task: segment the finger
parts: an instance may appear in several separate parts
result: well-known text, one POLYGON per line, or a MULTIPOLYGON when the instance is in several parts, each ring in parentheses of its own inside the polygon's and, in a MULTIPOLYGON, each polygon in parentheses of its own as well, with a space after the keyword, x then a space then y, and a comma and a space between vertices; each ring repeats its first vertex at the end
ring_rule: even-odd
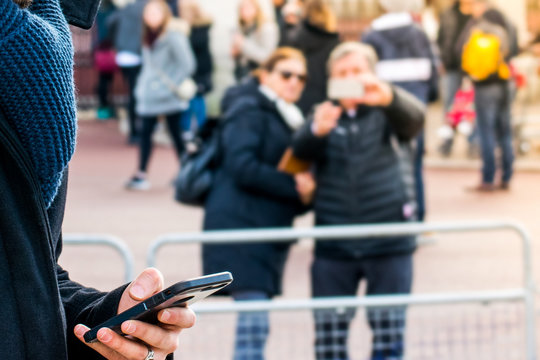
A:
POLYGON ((175 308, 164 309, 158 313, 158 319, 161 323, 180 327, 185 329, 190 328, 194 325, 196 320, 196 316, 194 312, 188 307, 173 307, 175 308))
POLYGON ((330 102, 328 101, 321 104, 319 109, 320 111, 325 117, 332 113, 332 110, 336 107, 330 102))
POLYGON ((297 182, 299 182, 301 184, 305 184, 307 180, 306 174, 304 173, 298 173, 300 174, 296 174, 296 178, 297 182))
POLYGON ((110 348, 99 342, 87 343, 84 339, 84 334, 91 329, 81 324, 75 326, 74 331, 75 336, 86 345, 94 350, 104 357, 110 360, 121 359, 120 355, 110 348))
POLYGON ((129 339, 120 335, 108 328, 103 328, 98 331, 98 337, 99 343, 97 344, 103 346, 110 351, 116 353, 124 358, 131 359, 144 359, 148 353, 148 347, 142 344, 129 339))
POLYGON ((374 83, 378 81, 378 79, 374 74, 370 73, 363 73, 358 76, 359 81, 363 83, 364 85, 364 86, 373 84, 374 83))
POLYGON ((150 324, 139 321, 125 321, 121 327, 124 333, 142 341, 155 349, 159 349, 166 353, 172 353, 177 349, 178 345, 179 335, 181 328, 178 327, 173 330, 168 330, 155 325, 150 324))
POLYGON ((337 106, 333 106, 331 112, 332 119, 337 122, 338 121, 340 116, 341 116, 342 110, 342 108, 337 106))
POLYGON ((328 108, 333 106, 332 102, 330 101, 326 101, 322 103, 318 106, 320 107, 324 109, 324 108, 328 108))
POLYGON ((160 291, 163 287, 164 280, 162 275, 157 269, 153 268, 148 268, 143 271, 129 286, 129 293, 131 298, 135 300, 140 301, 145 299, 160 291))
POLYGON ((332 127, 333 128, 337 126, 339 120, 340 114, 341 113, 333 113, 331 117, 328 121, 328 125, 332 127))

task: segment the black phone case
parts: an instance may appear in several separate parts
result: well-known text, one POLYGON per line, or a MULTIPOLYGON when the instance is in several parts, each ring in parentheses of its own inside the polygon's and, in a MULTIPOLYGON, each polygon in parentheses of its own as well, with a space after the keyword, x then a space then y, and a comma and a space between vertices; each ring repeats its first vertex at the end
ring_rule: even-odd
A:
POLYGON ((106 327, 111 329, 119 334, 124 335, 121 331, 121 325, 124 321, 131 320, 138 320, 153 324, 158 323, 157 314, 160 310, 171 307, 186 306, 196 302, 210 295, 231 283, 233 278, 230 272, 223 272, 192 279, 180 282, 173 285, 125 311, 96 326, 87 332, 84 336, 85 341, 89 343, 97 341, 97 333, 101 328, 106 327))
POLYGON ((91 28, 93 24, 100 4, 100 0, 60 0, 60 4, 64 15, 69 24, 87 30, 91 28))

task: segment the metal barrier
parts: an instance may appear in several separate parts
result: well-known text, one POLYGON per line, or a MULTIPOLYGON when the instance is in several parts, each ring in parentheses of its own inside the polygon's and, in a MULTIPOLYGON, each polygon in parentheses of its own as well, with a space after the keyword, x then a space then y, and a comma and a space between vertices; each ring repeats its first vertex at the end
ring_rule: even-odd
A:
POLYGON ((429 304, 449 304, 471 302, 520 301, 524 304, 526 360, 536 360, 536 347, 535 306, 534 302, 535 288, 532 272, 531 241, 528 232, 519 224, 508 222, 487 222, 463 222, 432 224, 417 223, 355 226, 339 226, 304 228, 273 229, 226 231, 214 231, 186 234, 168 234, 157 239, 150 245, 147 256, 148 266, 155 266, 157 252, 166 245, 196 243, 246 243, 286 241, 293 239, 312 238, 317 240, 337 238, 345 240, 413 235, 428 233, 446 233, 506 230, 516 233, 522 241, 523 275, 523 287, 519 289, 471 293, 458 293, 438 295, 420 295, 314 300, 231 303, 201 304, 195 308, 200 313, 234 312, 245 311, 314 309, 325 308, 338 308, 374 306, 378 307, 429 304))
POLYGON ((132 253, 123 241, 114 236, 108 235, 86 234, 63 234, 63 243, 66 245, 74 245, 78 246, 87 245, 96 245, 105 246, 114 249, 123 259, 125 272, 124 277, 125 282, 129 282, 134 279, 134 261, 132 253))

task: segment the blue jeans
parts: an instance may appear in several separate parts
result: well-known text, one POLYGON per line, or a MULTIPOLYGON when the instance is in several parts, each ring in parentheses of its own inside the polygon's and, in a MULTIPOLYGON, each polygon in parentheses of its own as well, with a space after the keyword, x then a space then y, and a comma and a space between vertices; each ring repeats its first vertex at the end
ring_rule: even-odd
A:
POLYGON ((416 198, 418 207, 417 212, 418 221, 423 222, 425 218, 426 211, 425 192, 424 186, 423 165, 423 159, 425 151, 425 135, 423 130, 417 138, 417 146, 415 155, 414 166, 416 198))
MULTIPOLYGON (((268 312, 249 312, 243 313, 241 312, 238 318, 236 332, 235 350, 233 360, 264 360, 264 351, 269 332, 269 317, 268 312)), ((269 300, 269 296, 265 292, 253 290, 251 291, 237 291, 232 293, 232 297, 237 301, 269 300)))
POLYGON ((461 71, 451 70, 444 75, 442 80, 444 89, 443 88, 443 93, 444 111, 448 112, 453 104, 455 95, 460 88, 463 79, 463 75, 461 71))
POLYGON ((181 123, 182 131, 187 132, 191 130, 192 118, 195 117, 197 124, 198 128, 202 127, 206 120, 206 106, 204 98, 202 95, 197 95, 191 100, 189 104, 189 108, 182 114, 181 123))
POLYGON ((513 164, 514 158, 512 142, 511 115, 511 103, 510 88, 508 83, 494 83, 492 84, 475 86, 475 102, 477 117, 477 125, 479 134, 483 164, 482 177, 483 183, 490 184, 494 183, 497 166, 496 164, 495 153, 496 146, 499 145, 502 153, 502 182, 508 183, 511 179, 513 172, 513 164))

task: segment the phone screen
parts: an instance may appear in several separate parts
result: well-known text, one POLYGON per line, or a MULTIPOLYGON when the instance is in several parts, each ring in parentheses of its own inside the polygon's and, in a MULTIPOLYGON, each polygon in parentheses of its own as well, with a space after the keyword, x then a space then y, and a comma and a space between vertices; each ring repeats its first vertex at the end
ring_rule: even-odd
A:
POLYGON ((231 283, 234 280, 230 272, 223 272, 179 282, 158 293, 129 309, 113 317, 88 331, 84 336, 85 341, 89 343, 97 341, 97 333, 101 328, 106 327, 122 335, 124 335, 121 331, 121 324, 128 320, 138 320, 153 324, 158 324, 157 313, 163 309, 171 307, 186 306, 205 298, 218 291, 231 283))

